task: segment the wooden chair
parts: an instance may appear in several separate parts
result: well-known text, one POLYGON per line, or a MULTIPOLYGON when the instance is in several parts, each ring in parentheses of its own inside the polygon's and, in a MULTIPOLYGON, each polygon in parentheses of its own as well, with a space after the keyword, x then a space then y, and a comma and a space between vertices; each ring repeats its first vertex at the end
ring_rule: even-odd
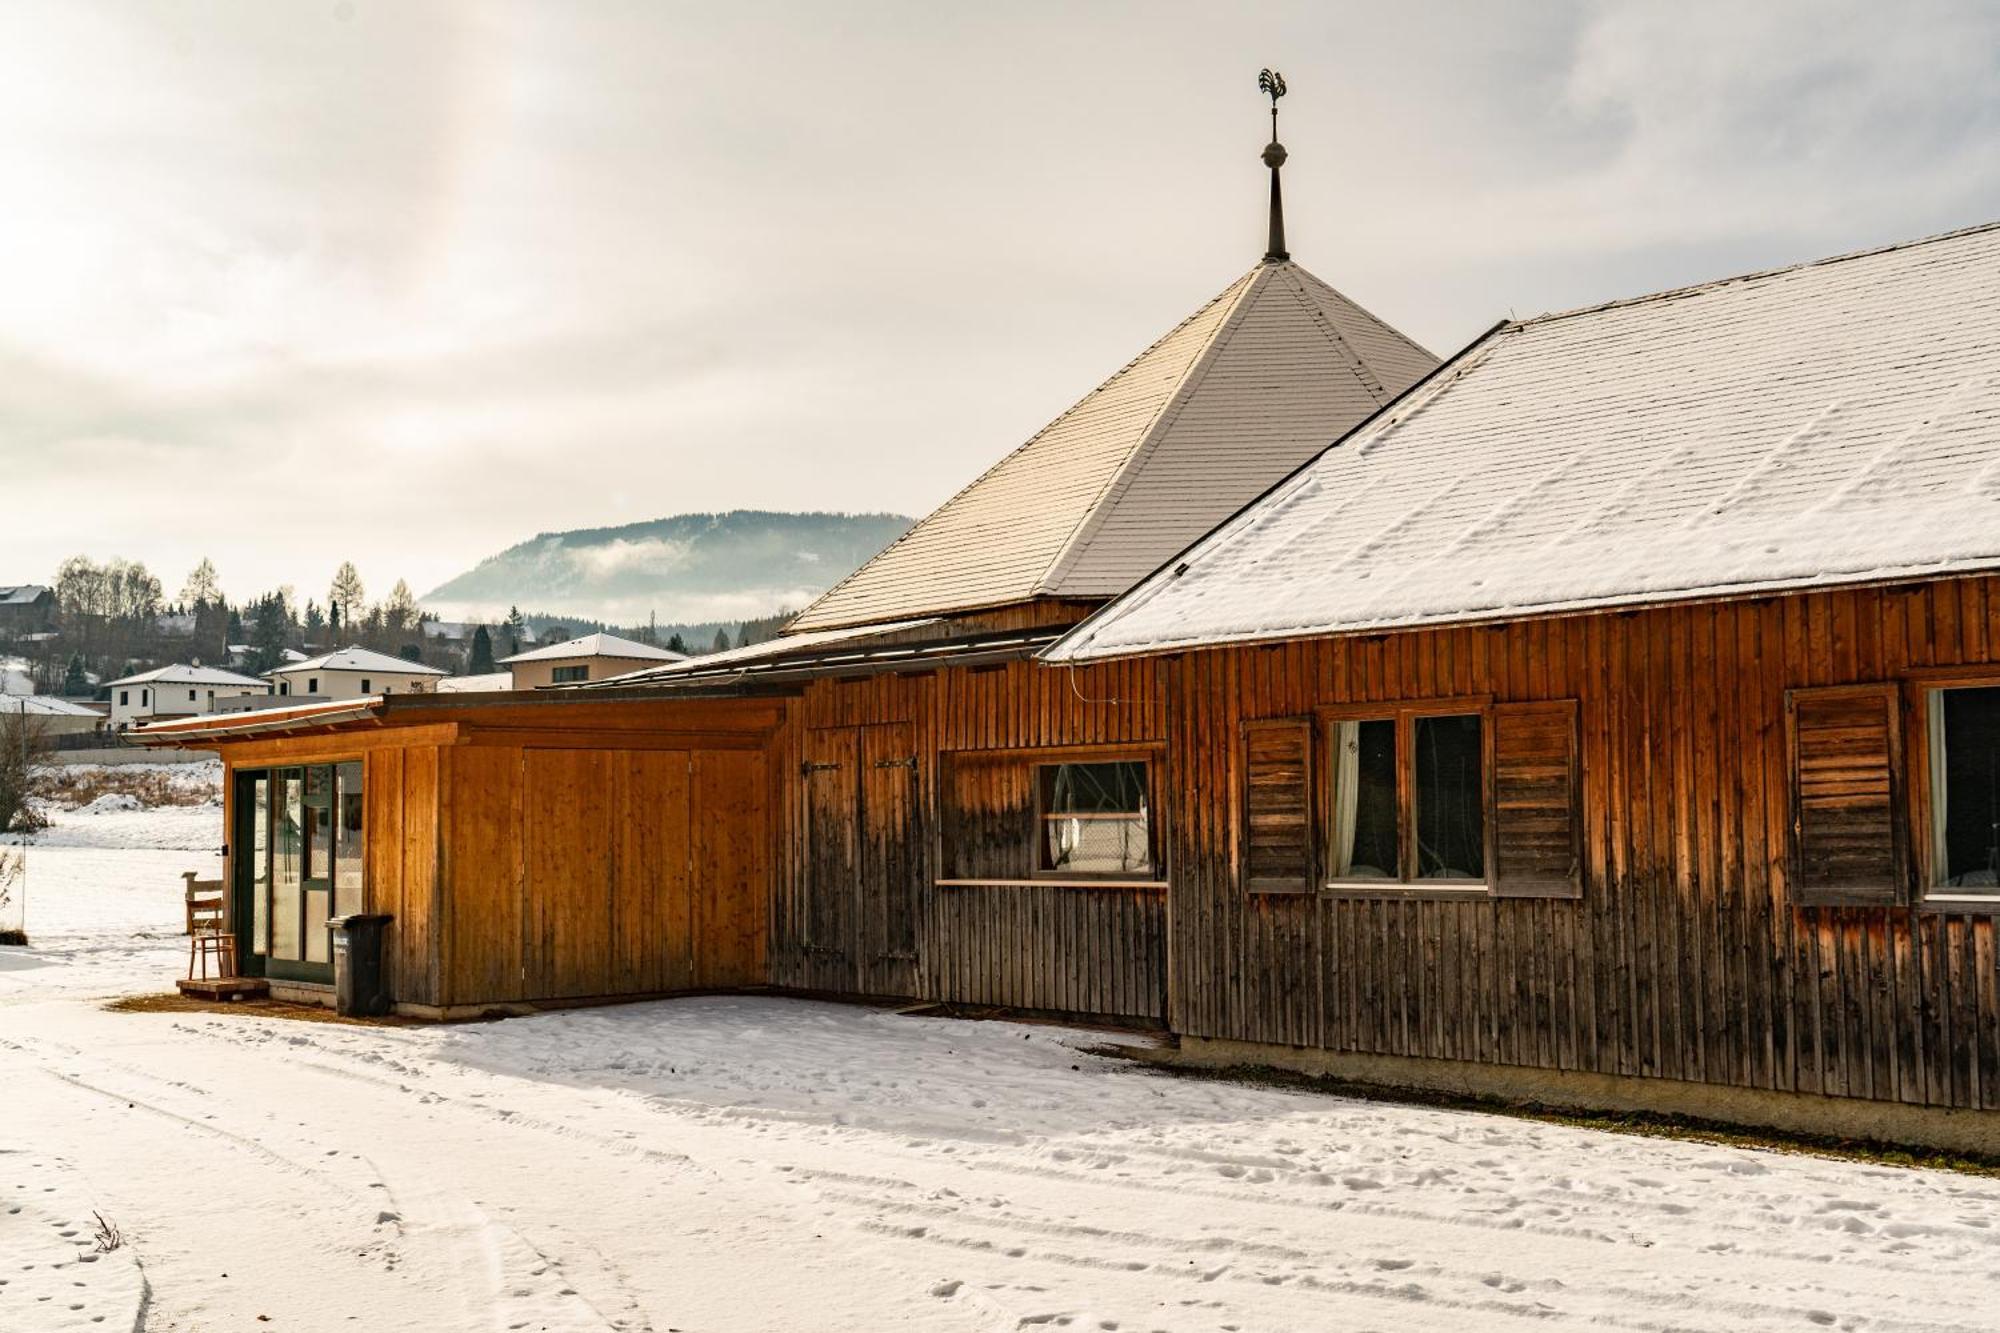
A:
POLYGON ((233 934, 227 928, 227 900, 222 880, 199 880, 194 872, 184 872, 186 932, 190 939, 188 979, 209 978, 211 963, 216 969, 214 976, 224 978, 235 976, 237 967, 236 945, 233 934))

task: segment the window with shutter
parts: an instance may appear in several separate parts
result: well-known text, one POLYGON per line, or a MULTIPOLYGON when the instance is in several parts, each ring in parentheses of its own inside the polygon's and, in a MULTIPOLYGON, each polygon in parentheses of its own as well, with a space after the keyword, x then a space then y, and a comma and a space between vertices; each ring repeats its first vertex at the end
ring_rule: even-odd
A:
POLYGON ((1578 748, 1578 705, 1575 699, 1497 705, 1492 709, 1493 755, 1494 893, 1498 896, 1572 898, 1582 896, 1581 775, 1578 748))
POLYGON ((1309 717, 1247 722, 1243 728, 1244 765, 1243 816, 1243 877, 1245 890, 1252 893, 1306 893, 1315 890, 1313 859, 1312 779, 1313 721, 1309 717))
POLYGON ((1900 782, 1900 733, 1896 686, 1886 683, 1795 689, 1787 692, 1787 716, 1792 785, 1791 875, 1794 894, 1800 902, 1815 905, 1869 905, 1894 903, 1902 897, 1902 846, 1897 811, 1900 782))

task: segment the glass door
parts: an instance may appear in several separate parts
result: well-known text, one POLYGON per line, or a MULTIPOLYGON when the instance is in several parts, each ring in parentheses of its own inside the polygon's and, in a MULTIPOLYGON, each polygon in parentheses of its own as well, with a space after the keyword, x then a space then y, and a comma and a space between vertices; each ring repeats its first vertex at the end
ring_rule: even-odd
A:
POLYGON ((235 825, 230 839, 233 853, 234 893, 231 928, 237 939, 237 971, 244 976, 264 976, 270 928, 272 779, 269 773, 238 774, 236 785, 235 825))
POLYGON ((266 970, 269 977, 316 982, 331 982, 330 941, 326 924, 331 893, 331 778, 328 768, 278 769, 272 775, 272 855, 270 929, 266 970))

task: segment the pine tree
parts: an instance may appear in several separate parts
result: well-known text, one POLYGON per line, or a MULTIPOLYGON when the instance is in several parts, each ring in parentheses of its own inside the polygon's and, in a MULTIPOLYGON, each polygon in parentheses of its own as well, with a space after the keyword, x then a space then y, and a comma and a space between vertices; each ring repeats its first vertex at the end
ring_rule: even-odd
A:
POLYGON ((682 635, 677 632, 671 635, 666 645, 667 650, 683 656, 690 656, 690 651, 686 642, 682 635))
POLYGON ((469 674, 491 674, 497 670, 493 652, 492 639, 486 627, 482 625, 475 630, 472 642, 469 674))
POLYGON ((82 656, 78 653, 71 653, 61 687, 61 694, 71 697, 82 697, 90 694, 91 690, 82 656))
POLYGON ((729 650, 732 646, 728 632, 724 629, 718 629, 711 647, 711 652, 721 652, 729 650))

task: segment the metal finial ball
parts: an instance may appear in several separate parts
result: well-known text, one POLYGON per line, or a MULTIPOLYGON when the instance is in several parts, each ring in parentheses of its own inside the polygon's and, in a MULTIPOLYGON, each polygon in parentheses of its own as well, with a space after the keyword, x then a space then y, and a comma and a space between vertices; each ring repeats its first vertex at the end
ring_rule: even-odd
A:
POLYGON ((1261 153, 1262 160, 1266 166, 1275 169, 1283 165, 1287 158, 1287 151, 1282 144, 1274 141, 1265 146, 1261 153))

